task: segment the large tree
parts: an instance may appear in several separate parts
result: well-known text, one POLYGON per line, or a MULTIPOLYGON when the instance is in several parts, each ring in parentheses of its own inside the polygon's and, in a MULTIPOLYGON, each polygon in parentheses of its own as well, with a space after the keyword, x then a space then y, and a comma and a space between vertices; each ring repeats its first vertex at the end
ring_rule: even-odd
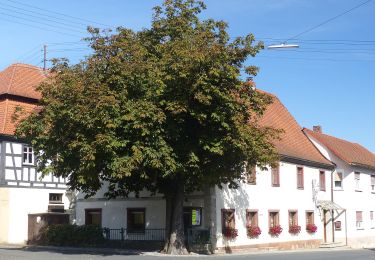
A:
POLYGON ((256 74, 257 67, 243 65, 249 56, 255 56, 263 47, 262 42, 256 43, 253 35, 231 39, 226 31, 227 25, 224 21, 201 20, 198 15, 206 7, 202 2, 193 0, 166 0, 162 6, 155 7, 151 28, 137 31, 119 27, 116 32, 101 31, 93 28, 89 29, 92 35, 88 40, 94 53, 78 64, 71 65, 63 61, 57 62, 51 72, 52 77, 37 88, 42 94, 40 108, 18 124, 17 134, 27 139, 39 153, 37 157, 38 170, 67 178, 69 187, 92 196, 104 183, 108 184, 107 197, 112 198, 148 190, 154 194, 160 193, 165 196, 167 208, 167 237, 164 251, 168 253, 181 254, 186 252, 183 223, 183 202, 186 195, 194 191, 203 189, 203 185, 220 185, 226 184, 235 189, 240 181, 247 180, 244 172, 248 167, 256 165, 263 166, 275 160, 276 156, 272 141, 276 133, 274 129, 258 126, 257 119, 271 101, 268 96, 256 91, 250 78, 256 74), (250 76, 246 81, 241 80, 241 71, 250 76))

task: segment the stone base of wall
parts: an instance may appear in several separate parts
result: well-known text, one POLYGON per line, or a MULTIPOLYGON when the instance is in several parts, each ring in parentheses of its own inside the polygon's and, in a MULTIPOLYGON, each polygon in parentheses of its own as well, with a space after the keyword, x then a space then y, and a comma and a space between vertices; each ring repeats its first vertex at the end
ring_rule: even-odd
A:
POLYGON ((234 246, 220 247, 215 250, 215 253, 224 253, 245 252, 268 251, 279 250, 288 250, 303 249, 310 248, 308 249, 318 248, 322 242, 322 240, 318 239, 314 239, 316 240, 307 240, 291 241, 272 243, 267 243, 247 245, 234 246))

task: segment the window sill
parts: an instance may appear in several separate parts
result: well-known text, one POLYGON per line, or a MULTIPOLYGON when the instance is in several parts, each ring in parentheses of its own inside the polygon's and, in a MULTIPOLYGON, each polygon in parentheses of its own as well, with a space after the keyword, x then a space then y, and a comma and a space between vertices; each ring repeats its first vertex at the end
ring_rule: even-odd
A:
POLYGON ((33 166, 36 164, 32 163, 27 163, 23 162, 22 165, 27 166, 33 166))
MULTIPOLYGON (((272 185, 272 187, 280 187, 280 185, 272 185)), ((374 191, 374 193, 375 193, 375 192, 374 191)))
POLYGON ((357 190, 356 188, 355 192, 364 192, 361 190, 357 190))
POLYGON ((358 228, 355 230, 364 230, 364 228, 358 228))
POLYGON ((342 188, 335 188, 334 191, 344 191, 344 189, 342 188))

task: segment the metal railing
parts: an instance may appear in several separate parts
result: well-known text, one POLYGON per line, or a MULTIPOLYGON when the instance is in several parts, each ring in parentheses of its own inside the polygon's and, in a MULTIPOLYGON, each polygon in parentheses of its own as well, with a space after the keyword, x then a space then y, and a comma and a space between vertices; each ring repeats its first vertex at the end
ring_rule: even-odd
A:
POLYGON ((103 234, 105 238, 106 239, 110 240, 129 241, 164 241, 165 239, 165 229, 153 229, 135 230, 131 230, 124 228, 115 229, 103 228, 103 234))

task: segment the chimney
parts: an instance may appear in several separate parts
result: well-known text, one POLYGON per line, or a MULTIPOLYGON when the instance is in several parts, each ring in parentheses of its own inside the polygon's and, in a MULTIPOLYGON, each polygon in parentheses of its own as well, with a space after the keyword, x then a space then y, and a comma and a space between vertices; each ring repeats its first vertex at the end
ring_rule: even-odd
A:
POLYGON ((317 126, 313 126, 313 131, 315 132, 322 133, 322 126, 320 125, 315 125, 317 126))

